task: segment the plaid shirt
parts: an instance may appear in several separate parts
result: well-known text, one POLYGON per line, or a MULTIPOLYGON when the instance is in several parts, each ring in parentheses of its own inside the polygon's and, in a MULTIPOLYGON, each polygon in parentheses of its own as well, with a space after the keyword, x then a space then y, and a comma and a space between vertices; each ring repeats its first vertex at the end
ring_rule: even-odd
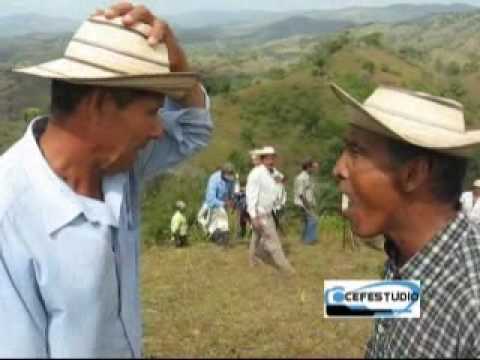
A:
POLYGON ((398 269, 394 264, 395 250, 391 242, 387 242, 386 249, 389 258, 385 266, 385 276, 387 280, 398 279, 420 280, 422 289, 421 300, 421 319, 377 319, 374 323, 374 332, 367 346, 366 358, 480 358, 480 228, 475 227, 460 211, 455 219, 427 245, 404 265, 398 269))

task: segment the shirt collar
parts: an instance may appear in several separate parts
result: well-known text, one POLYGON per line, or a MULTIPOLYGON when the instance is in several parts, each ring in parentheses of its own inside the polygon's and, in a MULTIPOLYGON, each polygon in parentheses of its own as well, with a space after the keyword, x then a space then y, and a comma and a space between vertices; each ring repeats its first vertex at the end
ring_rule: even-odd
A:
POLYGON ((89 206, 60 178, 55 174, 44 157, 38 145, 36 138, 36 134, 41 134, 46 128, 48 121, 48 117, 41 117, 33 120, 30 124, 22 140, 24 157, 23 161, 26 173, 29 177, 31 182, 36 189, 36 195, 40 197, 43 219, 49 233, 52 234, 69 223, 81 214, 84 214, 87 219, 92 222, 96 221, 118 227, 123 196, 123 188, 128 176, 123 173, 112 176, 106 177, 102 180, 102 185, 105 197, 105 202, 110 210, 112 217, 101 216, 89 206))
POLYGON ((396 260, 398 257, 398 253, 393 241, 390 239, 386 238, 385 250, 389 258, 387 264, 387 266, 394 277, 400 279, 407 279, 425 281, 427 286, 436 273, 442 271, 449 260, 451 254, 459 244, 467 229, 469 224, 465 216, 462 212, 458 212, 456 217, 443 229, 436 234, 431 241, 427 244, 416 254, 400 267, 396 266, 396 260))

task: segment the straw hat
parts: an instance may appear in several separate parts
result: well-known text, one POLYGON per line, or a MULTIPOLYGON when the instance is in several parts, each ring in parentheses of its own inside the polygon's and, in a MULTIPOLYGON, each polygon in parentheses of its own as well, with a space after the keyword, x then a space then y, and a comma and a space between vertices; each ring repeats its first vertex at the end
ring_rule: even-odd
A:
POLYGON ((264 148, 260 149, 257 150, 256 154, 259 156, 272 155, 276 155, 275 149, 273 147, 269 146, 265 146, 264 148))
POLYGON ((478 188, 480 188, 480 179, 478 179, 473 182, 473 187, 478 188))
POLYGON ((67 47, 63 58, 29 67, 13 69, 13 71, 50 79, 58 79, 73 83, 112 87, 121 87, 138 89, 162 93, 177 98, 184 96, 196 83, 198 76, 194 73, 189 73, 170 72, 167 46, 161 43, 153 47, 148 44, 146 34, 150 31, 150 26, 146 24, 138 24, 129 28, 123 26, 120 18, 109 20, 102 16, 94 16, 85 21, 76 32, 67 47))
POLYGON ((180 200, 178 201, 176 201, 176 208, 181 210, 186 208, 186 205, 184 201, 180 200))
POLYGON ((456 156, 465 157, 471 156, 473 152, 480 144, 480 130, 466 131, 462 104, 450 99, 433 96, 429 94, 391 87, 383 86, 378 87, 370 97, 362 104, 337 85, 332 83, 331 86, 334 92, 341 100, 349 105, 356 111, 350 121, 354 125, 386 136, 393 137, 417 146, 456 156))

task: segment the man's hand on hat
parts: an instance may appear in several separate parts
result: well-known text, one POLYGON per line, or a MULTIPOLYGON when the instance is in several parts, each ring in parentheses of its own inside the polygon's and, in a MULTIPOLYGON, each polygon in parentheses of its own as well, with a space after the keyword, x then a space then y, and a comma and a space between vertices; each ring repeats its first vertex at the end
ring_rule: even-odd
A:
MULTIPOLYGON (((155 46, 160 42, 164 42, 168 50, 168 54, 170 62, 170 70, 173 72, 189 72, 190 68, 185 53, 178 43, 175 36, 168 23, 158 18, 146 7, 142 5, 134 5, 127 1, 122 1, 105 10, 97 10, 95 15, 103 15, 108 19, 112 19, 118 17, 122 17, 122 21, 125 26, 129 27, 140 24, 150 25, 144 29, 144 33, 148 38, 148 42, 151 46, 155 46)), ((186 106, 201 107, 205 107, 205 98, 198 84, 193 89, 191 94, 182 101, 186 106)))

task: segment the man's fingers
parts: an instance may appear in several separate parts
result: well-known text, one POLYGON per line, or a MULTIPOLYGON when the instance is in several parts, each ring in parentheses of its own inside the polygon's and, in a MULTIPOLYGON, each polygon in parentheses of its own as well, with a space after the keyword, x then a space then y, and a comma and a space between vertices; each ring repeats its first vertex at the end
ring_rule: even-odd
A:
POLYGON ((157 44, 162 41, 164 42, 165 40, 166 34, 168 30, 168 25, 165 23, 156 19, 155 19, 154 23, 153 21, 151 32, 148 39, 148 43, 153 46, 157 44))
POLYGON ((146 7, 142 5, 138 5, 130 9, 128 12, 119 15, 125 15, 122 20, 124 25, 130 26, 136 23, 140 22, 148 24, 152 26, 154 25, 155 17, 146 7))
POLYGON ((127 1, 122 1, 112 6, 105 11, 104 14, 106 18, 111 19, 120 16, 122 16, 128 13, 134 9, 133 5, 127 1))

